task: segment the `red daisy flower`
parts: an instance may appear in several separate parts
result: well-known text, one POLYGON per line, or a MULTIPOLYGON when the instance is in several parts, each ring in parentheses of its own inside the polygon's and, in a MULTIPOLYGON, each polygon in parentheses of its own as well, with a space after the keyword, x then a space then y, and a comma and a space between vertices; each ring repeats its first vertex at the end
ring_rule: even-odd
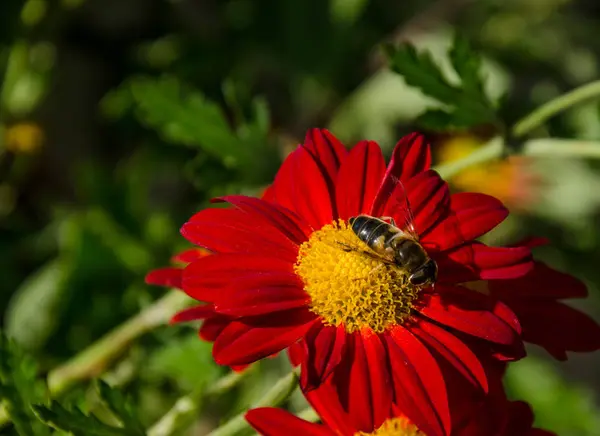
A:
POLYGON ((527 247, 493 248, 473 240, 499 224, 509 213, 498 200, 483 194, 462 193, 450 195, 447 184, 430 168, 430 151, 422 136, 412 133, 397 144, 387 170, 378 144, 362 140, 349 152, 326 130, 310 130, 303 145, 288 156, 263 200, 238 195, 221 198, 235 207, 206 209, 196 214, 182 227, 182 234, 193 243, 215 253, 189 264, 183 272, 183 288, 192 298, 213 303, 215 312, 235 318, 217 337, 212 353, 218 364, 247 364, 279 351, 301 340, 305 350, 302 361, 302 382, 304 389, 313 388, 335 371, 338 393, 352 414, 364 420, 362 427, 377 428, 388 415, 365 411, 365 401, 375 411, 390 409, 392 402, 430 436, 449 433, 451 426, 446 385, 440 365, 451 365, 463 377, 485 392, 488 383, 480 361, 458 335, 493 346, 497 355, 509 360, 524 356, 519 324, 513 312, 497 299, 459 286, 463 282, 515 278, 527 273, 534 265, 527 247), (393 218, 397 224, 407 221, 405 204, 411 204, 414 229, 428 256, 438 264, 436 287, 411 282, 402 269, 367 254, 365 246, 355 235, 348 220, 361 214, 393 218))
MULTIPOLYGON (((427 429, 418 427, 396 407, 387 412, 385 420, 377 427, 365 427, 363 422, 344 408, 331 384, 327 381, 318 388, 305 395, 321 420, 322 424, 307 422, 284 410, 270 407, 254 409, 247 412, 245 416, 250 425, 264 436, 286 436, 291 434, 306 436, 428 436, 427 429)), ((544 430, 532 428, 533 422, 533 414, 529 405, 523 402, 509 402, 505 397, 499 377, 494 383, 497 389, 482 406, 477 408, 470 407, 468 422, 464 425, 464 416, 456 421, 461 424, 454 426, 451 435, 456 436, 552 436, 553 434, 544 430)))
MULTIPOLYGON (((200 338, 208 342, 214 342, 220 334, 232 321, 231 317, 215 312, 213 304, 202 304, 183 310, 172 317, 171 323, 202 320, 202 324, 199 330, 199 334, 200 338)), ((147 284, 181 289, 183 267, 174 266, 156 269, 148 273, 144 279, 147 284)), ((173 263, 185 265, 211 254, 207 250, 195 248, 184 251, 176 255, 172 259, 173 263)), ((230 365, 234 371, 243 371, 248 365, 230 365)))

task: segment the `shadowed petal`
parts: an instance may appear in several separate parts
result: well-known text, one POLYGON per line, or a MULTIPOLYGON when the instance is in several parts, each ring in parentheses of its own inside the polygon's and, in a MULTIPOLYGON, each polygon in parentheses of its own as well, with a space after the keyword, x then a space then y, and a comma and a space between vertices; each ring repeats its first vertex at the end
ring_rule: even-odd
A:
POLYGON ((215 315, 214 308, 212 304, 206 304, 204 305, 200 305, 185 309, 181 311, 176 314, 171 318, 170 323, 174 323, 187 322, 205 319, 215 315))
MULTIPOLYGON (((414 224, 418 234, 421 235, 425 234, 434 224, 440 220, 443 215, 447 213, 450 202, 450 194, 448 186, 434 170, 427 170, 408 180, 405 185, 406 191, 412 212, 414 216, 414 224)), ((393 217, 393 213, 390 209, 389 214, 393 217)))
POLYGON ((352 149, 343 163, 338 174, 336 185, 336 201, 339 217, 343 219, 369 212, 383 175, 385 171, 385 162, 380 147, 374 141, 361 141, 352 149))

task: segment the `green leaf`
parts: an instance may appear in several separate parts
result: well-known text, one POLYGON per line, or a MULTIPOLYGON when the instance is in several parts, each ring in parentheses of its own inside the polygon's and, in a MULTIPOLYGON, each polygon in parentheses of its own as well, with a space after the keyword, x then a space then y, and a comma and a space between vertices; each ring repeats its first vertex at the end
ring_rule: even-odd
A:
POLYGON ((530 403, 535 413, 536 426, 549 430, 564 436, 594 436, 600 434, 600 405, 594 400, 594 392, 588 387, 574 385, 563 379, 550 363, 530 355, 528 358, 509 365, 505 379, 507 390, 511 397, 524 400, 530 403))
POLYGON ((34 403, 45 403, 48 398, 47 390, 44 382, 37 378, 37 366, 35 361, 21 351, 14 341, 7 339, 0 331, 0 397, 18 433, 22 435, 49 435, 50 433, 34 416, 30 405, 34 403))
POLYGON ((108 384, 101 380, 96 381, 96 387, 100 397, 105 406, 113 412, 124 428, 137 432, 137 434, 143 435, 145 431, 130 400, 125 397, 119 390, 111 388, 108 384))
POLYGON ((417 118, 417 123, 426 128, 433 130, 467 129, 473 126, 489 123, 498 123, 494 106, 485 93, 483 80, 481 76, 481 57, 474 52, 465 38, 457 36, 448 54, 452 66, 460 79, 460 83, 451 83, 444 74, 441 67, 435 62, 431 54, 426 51, 419 52, 412 44, 405 43, 397 47, 388 44, 384 47, 389 59, 392 70, 403 76, 407 84, 421 90, 424 94, 437 100, 444 108, 429 110, 417 118))
POLYGON ((109 426, 92 415, 86 415, 80 410, 76 408, 69 410, 65 408, 56 401, 52 401, 49 407, 36 405, 32 406, 35 413, 39 420, 46 424, 46 425, 55 429, 70 432, 76 436, 83 435, 88 436, 143 436, 144 432, 140 432, 136 430, 109 426))
POLYGON ((28 350, 35 350, 41 348, 54 332, 61 319, 61 315, 65 307, 65 302, 68 297, 68 281, 72 273, 71 263, 67 257, 51 261, 27 278, 14 294, 10 301, 6 312, 5 327, 7 335, 15 340, 19 345, 28 350))

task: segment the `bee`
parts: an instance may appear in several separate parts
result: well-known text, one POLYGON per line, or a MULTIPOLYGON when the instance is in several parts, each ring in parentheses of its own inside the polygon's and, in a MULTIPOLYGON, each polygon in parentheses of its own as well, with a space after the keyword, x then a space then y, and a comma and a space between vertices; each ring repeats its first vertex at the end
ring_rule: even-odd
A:
POLYGON ((393 265, 408 275, 408 280, 412 285, 421 286, 434 285, 437 279, 438 268, 436 262, 428 256, 427 252, 419 242, 419 237, 415 229, 413 216, 404 187, 399 179, 388 175, 388 182, 386 188, 382 193, 386 198, 381 198, 387 206, 385 210, 394 215, 402 224, 398 225, 393 217, 376 217, 365 214, 351 217, 348 221, 353 232, 368 248, 372 256, 377 257, 385 263, 393 265))

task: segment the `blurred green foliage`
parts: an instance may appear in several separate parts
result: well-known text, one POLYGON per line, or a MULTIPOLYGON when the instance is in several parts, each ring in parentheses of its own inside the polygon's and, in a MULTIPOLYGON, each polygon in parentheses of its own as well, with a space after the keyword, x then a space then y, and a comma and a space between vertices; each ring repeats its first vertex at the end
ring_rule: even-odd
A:
MULTIPOLYGON (((569 0, 454 1, 276 0, 179 1, 5 0, 0 7, 0 245, 0 320, 4 330, 20 348, 1 340, 0 394, 17 402, 41 404, 37 414, 63 431, 74 430, 68 425, 95 426, 98 434, 133 434, 154 424, 181 397, 194 392, 200 404, 190 434, 203 434, 255 402, 289 368, 283 358, 262 362, 238 386, 216 396, 206 391, 228 372, 211 361, 210 344, 199 341, 189 326, 164 326, 138 340, 104 378, 110 379, 136 403, 140 424, 130 413, 123 399, 105 390, 108 407, 83 384, 55 403, 48 403, 45 385, 33 375, 47 373, 156 300, 167 290, 144 286, 144 273, 169 263, 170 256, 187 247, 177 228, 212 197, 228 193, 258 195, 272 179, 281 160, 310 127, 328 127, 349 145, 363 138, 378 140, 388 155, 398 137, 419 127, 431 135, 437 159, 448 131, 483 124, 464 132, 485 139, 551 98, 598 77, 600 48, 596 34, 600 13, 593 2, 569 0), (381 44, 393 42, 392 68, 402 76, 388 70, 381 44), (464 36, 450 49, 455 28, 464 36), (24 124, 35 129, 13 129, 24 124), (395 44, 409 40, 414 46, 395 44)), ((587 281, 592 295, 582 309, 600 318, 598 229, 600 173, 598 163, 563 157, 533 162, 531 171, 543 182, 533 197, 515 207, 518 212, 490 237, 494 243, 506 243, 531 234, 549 237, 553 246, 537 250, 542 259, 587 281)), ((567 365, 553 366, 541 356, 512 366, 506 381, 512 396, 532 402, 539 424, 562 435, 599 435, 600 355, 574 356, 567 365)), ((600 111, 595 101, 550 120, 535 135, 600 140, 600 111)), ((23 412, 6 431, 43 434, 47 431, 24 404, 8 403, 23 412)), ((298 411, 306 404, 296 396, 287 404, 298 411)), ((514 189, 524 193, 529 186, 517 178, 514 189)))

